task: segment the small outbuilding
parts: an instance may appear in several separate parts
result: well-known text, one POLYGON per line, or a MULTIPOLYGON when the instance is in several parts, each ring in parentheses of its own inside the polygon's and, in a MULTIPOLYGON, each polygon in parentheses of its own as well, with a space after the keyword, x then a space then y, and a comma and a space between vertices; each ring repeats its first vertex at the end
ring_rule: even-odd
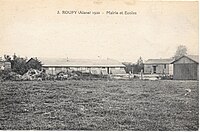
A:
POLYGON ((0 71, 3 70, 7 70, 11 69, 11 63, 7 61, 0 60, 0 71))
POLYGON ((173 67, 171 63, 174 60, 171 58, 167 58, 169 59, 148 59, 144 64, 144 73, 147 74, 162 74, 171 75, 173 74, 172 70, 173 72, 173 67))
POLYGON ((176 80, 197 80, 199 79, 198 75, 199 77, 199 56, 197 55, 191 55, 185 56, 185 55, 181 57, 172 62, 173 66, 173 79, 176 80))

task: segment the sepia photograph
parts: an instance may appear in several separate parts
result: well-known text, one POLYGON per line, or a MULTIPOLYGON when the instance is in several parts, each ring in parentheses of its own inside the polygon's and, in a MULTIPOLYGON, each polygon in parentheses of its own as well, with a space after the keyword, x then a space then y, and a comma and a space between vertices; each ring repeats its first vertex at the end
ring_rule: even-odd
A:
POLYGON ((154 0, 150 1, 134 0, 33 0, 0 0, 0 130, 47 130, 82 131, 199 131, 199 1, 173 0, 154 0))

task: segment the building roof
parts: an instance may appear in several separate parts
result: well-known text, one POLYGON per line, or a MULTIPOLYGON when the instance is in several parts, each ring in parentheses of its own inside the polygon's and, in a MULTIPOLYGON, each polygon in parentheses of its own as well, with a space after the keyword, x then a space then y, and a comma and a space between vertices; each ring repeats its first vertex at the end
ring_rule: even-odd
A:
POLYGON ((181 57, 177 59, 172 62, 173 63, 179 60, 184 57, 185 57, 197 63, 199 63, 199 55, 185 55, 181 56, 181 57))
POLYGON ((197 55, 188 55, 189 58, 198 63, 199 63, 199 56, 197 55))
POLYGON ((62 58, 58 59, 54 58, 39 58, 39 59, 42 63, 44 67, 125 67, 122 63, 112 59, 96 59, 98 60, 90 59, 72 59, 62 58))
POLYGON ((143 64, 169 64, 174 60, 170 58, 171 59, 149 59, 143 64))

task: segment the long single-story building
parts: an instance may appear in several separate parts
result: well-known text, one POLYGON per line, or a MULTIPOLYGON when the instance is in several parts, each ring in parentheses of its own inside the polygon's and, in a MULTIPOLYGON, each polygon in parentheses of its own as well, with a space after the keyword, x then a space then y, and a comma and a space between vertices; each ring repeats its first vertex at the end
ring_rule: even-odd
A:
POLYGON ((176 80, 198 80, 199 78, 199 56, 197 55, 189 55, 187 56, 183 56, 179 58, 172 62, 174 68, 173 73, 173 79, 176 80))
POLYGON ((70 59, 64 58, 58 59, 50 58, 52 59, 46 58, 39 58, 39 59, 42 63, 42 67, 46 72, 48 74, 52 74, 54 75, 62 71, 65 72, 70 71, 68 70, 81 71, 91 72, 95 72, 98 74, 102 73, 107 74, 125 74, 125 65, 122 64, 122 63, 112 59, 99 59, 95 60, 89 59, 70 59))
POLYGON ((173 73, 173 65, 170 63, 174 60, 171 58, 167 59, 148 59, 144 64, 144 74, 161 74, 172 75, 173 73))

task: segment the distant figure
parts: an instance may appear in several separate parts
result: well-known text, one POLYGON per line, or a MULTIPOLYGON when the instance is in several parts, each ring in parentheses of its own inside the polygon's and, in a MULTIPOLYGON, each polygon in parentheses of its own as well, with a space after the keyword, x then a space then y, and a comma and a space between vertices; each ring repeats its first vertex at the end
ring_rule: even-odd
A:
POLYGON ((1 66, 1 70, 4 70, 6 68, 3 66, 1 66))
POLYGON ((129 79, 131 79, 131 75, 132 75, 131 71, 129 71, 129 79))
POLYGON ((141 76, 141 80, 143 80, 143 69, 141 69, 140 76, 141 76))

